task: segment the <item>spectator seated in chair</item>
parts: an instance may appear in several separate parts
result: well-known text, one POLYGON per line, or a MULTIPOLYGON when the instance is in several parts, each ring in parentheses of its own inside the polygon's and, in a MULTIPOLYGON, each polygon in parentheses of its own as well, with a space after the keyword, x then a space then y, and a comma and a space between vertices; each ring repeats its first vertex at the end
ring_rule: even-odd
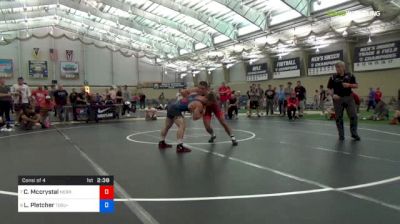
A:
POLYGON ((21 125, 21 129, 26 130, 30 130, 35 126, 40 126, 40 117, 37 113, 36 115, 34 108, 30 105, 27 106, 27 107, 23 109, 22 113, 19 118, 19 121, 21 125))
POLYGON ((145 120, 148 121, 153 120, 157 120, 157 109, 148 105, 148 106, 145 110, 145 120))

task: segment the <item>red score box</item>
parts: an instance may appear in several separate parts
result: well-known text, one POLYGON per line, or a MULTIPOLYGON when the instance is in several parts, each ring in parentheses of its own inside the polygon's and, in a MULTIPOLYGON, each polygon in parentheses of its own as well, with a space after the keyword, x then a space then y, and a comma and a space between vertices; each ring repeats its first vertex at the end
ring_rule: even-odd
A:
POLYGON ((112 186, 100 186, 100 200, 104 200, 108 199, 109 200, 113 200, 114 198, 114 187, 112 186))

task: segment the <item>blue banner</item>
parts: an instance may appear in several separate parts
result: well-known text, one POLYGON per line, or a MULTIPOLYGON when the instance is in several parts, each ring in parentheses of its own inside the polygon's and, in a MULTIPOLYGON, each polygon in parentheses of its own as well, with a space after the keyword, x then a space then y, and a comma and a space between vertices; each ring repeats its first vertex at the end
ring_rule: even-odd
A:
POLYGON ((11 78, 13 75, 13 61, 10 59, 0 59, 0 78, 11 78))

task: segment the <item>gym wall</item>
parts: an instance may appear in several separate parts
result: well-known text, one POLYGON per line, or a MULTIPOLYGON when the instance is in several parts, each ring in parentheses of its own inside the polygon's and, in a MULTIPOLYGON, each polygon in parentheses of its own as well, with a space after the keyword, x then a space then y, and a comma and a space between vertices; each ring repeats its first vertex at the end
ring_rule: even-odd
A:
MULTIPOLYGON (((312 97, 316 89, 319 89, 319 85, 323 85, 326 87, 330 75, 312 76, 307 76, 308 56, 315 53, 314 52, 308 51, 297 51, 283 57, 283 59, 296 57, 300 57, 301 77, 278 79, 272 79, 273 69, 273 58, 268 57, 253 63, 256 64, 267 63, 269 72, 269 80, 257 82, 261 84, 263 88, 266 88, 269 83, 274 86, 278 86, 283 83, 286 87, 286 83, 290 81, 294 84, 299 79, 307 89, 308 97, 312 97)), ((380 87, 385 97, 397 97, 398 91, 400 87, 400 68, 398 69, 392 69, 362 72, 356 72, 354 73, 359 84, 359 89, 355 90, 359 95, 364 97, 368 95, 369 89, 371 87, 380 87)), ((353 72, 353 57, 354 47, 367 45, 367 39, 362 39, 350 42, 345 42, 345 41, 331 45, 329 47, 320 49, 320 53, 330 52, 337 50, 343 50, 343 57, 349 71, 353 72)), ((228 82, 232 89, 240 91, 244 93, 247 91, 251 82, 244 81, 246 77, 246 69, 247 63, 241 62, 236 64, 229 69, 230 82, 228 82)), ((218 69, 212 72, 212 86, 215 87, 219 86, 221 82, 225 81, 223 69, 218 69)), ((391 41, 398 40, 399 33, 395 34, 374 37, 372 35, 373 44, 383 43, 391 41)))
MULTIPOLYGON (((167 74, 163 74, 162 67, 150 65, 148 61, 144 58, 128 57, 123 56, 120 52, 114 52, 106 48, 100 48, 93 45, 87 45, 77 40, 71 40, 65 37, 59 38, 55 38, 49 36, 42 38, 31 37, 29 40, 15 40, 7 45, 0 45, 0 59, 13 59, 13 64, 14 74, 12 78, 6 80, 7 84, 14 84, 19 76, 23 76, 29 85, 34 86, 39 84, 50 85, 53 79, 67 86, 81 87, 84 83, 84 79, 88 81, 90 85, 101 86, 122 85, 137 86, 139 82, 146 82, 175 81, 175 73, 170 70, 167 74), (67 61, 65 50, 73 50, 73 60, 79 63, 79 79, 65 79, 60 77, 60 61, 67 61), (28 76, 28 60, 34 60, 47 61, 48 65, 48 78, 42 79, 33 79, 28 76), (49 48, 55 48, 58 52, 58 61, 50 61, 49 48), (33 55, 33 48, 39 48, 39 55, 36 60, 33 55)), ((48 33, 48 29, 35 29, 33 33, 39 36, 43 36, 48 33)), ((60 36, 60 31, 54 28, 54 36, 60 36)))

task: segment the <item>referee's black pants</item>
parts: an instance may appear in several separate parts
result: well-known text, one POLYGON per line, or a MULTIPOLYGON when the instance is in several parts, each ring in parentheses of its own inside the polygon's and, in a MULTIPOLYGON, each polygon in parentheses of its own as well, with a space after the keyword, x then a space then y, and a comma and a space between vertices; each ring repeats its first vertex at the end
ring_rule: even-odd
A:
POLYGON ((350 121, 350 131, 352 136, 358 136, 357 127, 358 123, 358 119, 357 114, 355 101, 353 96, 344 96, 337 100, 334 100, 334 106, 336 117, 336 124, 338 131, 338 133, 340 137, 344 137, 344 133, 343 114, 345 108, 350 121))

